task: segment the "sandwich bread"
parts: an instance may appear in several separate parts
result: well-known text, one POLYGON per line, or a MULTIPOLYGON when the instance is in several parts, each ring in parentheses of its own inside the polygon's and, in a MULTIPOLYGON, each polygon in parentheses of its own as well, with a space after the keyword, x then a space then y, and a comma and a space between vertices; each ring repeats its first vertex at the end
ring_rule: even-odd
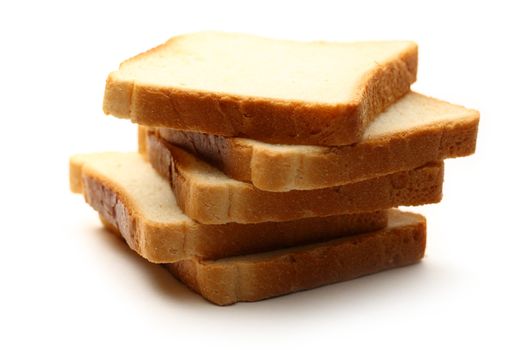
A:
POLYGON ((284 222, 268 222, 244 225, 233 223, 221 225, 202 225, 191 219, 181 211, 167 181, 161 177, 141 156, 135 153, 95 153, 73 156, 70 160, 70 178, 71 190, 76 193, 83 193, 86 200, 99 214, 103 221, 117 229, 130 247, 143 257, 154 263, 169 263, 191 258, 206 259, 217 259, 232 256, 250 254, 327 240, 353 234, 377 230, 385 227, 387 223, 387 211, 304 219, 284 222))
MULTIPOLYGON (((231 178, 251 183, 260 190, 282 192, 292 190, 309 190, 343 185, 418 167, 430 162, 439 161, 448 158, 467 156, 475 152, 477 132, 480 112, 411 92, 391 106, 368 126, 362 140, 356 144, 349 146, 330 147, 298 145, 282 145, 270 144, 244 138, 233 138, 159 127, 158 132, 163 139, 196 155, 218 168, 231 178)), ((146 129, 141 128, 141 134, 146 133, 146 129)), ((140 146, 145 147, 143 137, 140 146)))
POLYGON ((232 179, 217 169, 187 152, 162 140, 154 134, 149 134, 147 148, 149 161, 162 177, 168 179, 177 198, 178 204, 184 213, 193 219, 204 224, 222 224, 230 222, 245 223, 258 223, 268 221, 286 221, 312 217, 318 217, 381 210, 399 206, 408 206, 435 203, 441 201, 444 166, 442 162, 430 163, 421 167, 346 185, 316 190, 302 191, 276 192, 261 191, 251 184, 232 179))
POLYGON ((414 42, 400 41, 341 43, 315 42, 299 42, 261 38, 252 35, 211 32, 203 32, 178 36, 159 46, 123 62, 117 71, 110 73, 107 79, 103 106, 105 113, 131 120, 144 126, 165 127, 232 137, 244 137, 272 143, 324 145, 345 145, 357 142, 363 134, 365 127, 384 109, 408 92, 417 75, 417 46, 414 42))
MULTIPOLYGON (((179 280, 211 302, 220 305, 227 305, 242 301, 255 301, 347 280, 393 268, 400 267, 416 263, 424 256, 426 241, 426 220, 421 215, 395 210, 388 210, 388 227, 377 231, 349 236, 316 244, 296 247, 259 254, 245 255, 216 260, 208 260, 190 259, 166 265, 169 271, 179 280)), ((111 224, 104 222, 111 230, 118 232, 117 228, 111 224)))

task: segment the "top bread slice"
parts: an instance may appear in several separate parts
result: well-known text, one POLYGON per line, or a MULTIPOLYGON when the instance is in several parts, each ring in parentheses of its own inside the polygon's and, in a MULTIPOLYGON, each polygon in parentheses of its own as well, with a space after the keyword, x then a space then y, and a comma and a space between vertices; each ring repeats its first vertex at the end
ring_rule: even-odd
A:
POLYGON ((387 223, 387 212, 383 211, 281 222, 267 222, 258 224, 244 225, 234 223, 222 225, 201 225, 182 213, 167 181, 161 178, 155 171, 138 153, 96 153, 73 156, 70 160, 70 183, 72 192, 83 193, 86 200, 99 214, 104 223, 120 233, 132 249, 148 260, 157 263, 176 262, 185 259, 214 259, 260 252, 323 241, 357 233, 369 232, 383 228, 387 223))
MULTIPOLYGON (((201 133, 180 131, 167 128, 156 129, 163 139, 196 154, 220 169, 229 176, 240 181, 250 182, 260 190, 281 192, 292 190, 307 190, 338 186, 417 167, 433 161, 437 161, 447 158, 467 156, 475 152, 479 116, 479 112, 422 95, 411 91, 384 112, 367 128, 363 139, 355 145, 335 147, 288 145, 275 145, 243 138, 229 138, 201 133)), ((143 134, 138 140, 141 148, 145 148, 145 138, 143 134)), ((141 133, 147 132, 142 128, 141 133)))
POLYGON ((366 126, 384 109, 408 92, 417 75, 417 44, 405 41, 339 43, 285 41, 232 33, 203 32, 174 37, 164 44, 123 62, 118 69, 107 77, 104 101, 104 113, 130 119, 142 125, 166 127, 233 137, 245 137, 272 143, 322 145, 346 145, 358 142, 366 126))

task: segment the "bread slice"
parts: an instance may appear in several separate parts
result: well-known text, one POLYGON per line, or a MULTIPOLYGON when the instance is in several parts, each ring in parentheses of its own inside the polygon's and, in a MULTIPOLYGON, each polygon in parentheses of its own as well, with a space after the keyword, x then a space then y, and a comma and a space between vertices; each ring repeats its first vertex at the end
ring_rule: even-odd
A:
MULTIPOLYGON (((353 146, 327 147, 319 146, 275 145, 242 138, 231 138, 159 127, 158 132, 164 139, 197 155, 218 168, 230 177, 241 181, 250 182, 256 187, 265 191, 311 190, 341 185, 418 167, 433 161, 439 161, 447 158, 467 156, 475 152, 479 116, 479 112, 411 92, 402 98, 383 113, 366 129, 364 139, 353 146)), ((138 142, 144 148, 145 138, 138 142)), ((147 132, 142 128, 141 133, 147 132)))
POLYGON ((309 246, 304 246, 262 254, 240 256, 212 261, 201 261, 193 259, 167 265, 168 269, 180 280, 208 300, 218 305, 226 305, 241 301, 255 301, 302 290, 351 279, 391 268, 417 263, 424 255, 426 240, 426 227, 425 218, 419 215, 393 210, 389 210, 389 224, 385 229, 371 233, 360 234, 309 246))
MULTIPOLYGON (((216 260, 189 259, 165 265, 176 278, 209 301, 218 305, 228 305, 242 301, 256 301, 333 283, 345 281, 389 269, 414 264, 423 258, 426 246, 426 221, 424 217, 417 214, 391 209, 388 213, 388 226, 377 231, 348 236, 315 244, 295 247, 258 254, 244 255, 216 260)), ((118 228, 101 217, 102 222, 110 231, 119 234, 118 228)))
POLYGON ((442 162, 428 164, 422 167, 350 184, 323 189, 306 191, 272 192, 258 190, 253 185, 233 179, 191 154, 166 142, 153 134, 149 134, 147 147, 149 160, 153 166, 164 178, 169 179, 180 206, 185 214, 197 221, 206 224, 221 224, 229 222, 248 223, 256 223, 268 221, 284 221, 310 217, 318 217, 381 210, 403 205, 416 205, 439 202, 441 198, 444 166, 442 162))
POLYGON ((216 259, 231 256, 248 254, 327 240, 347 235, 376 230, 385 227, 387 223, 386 211, 319 218, 308 218, 296 221, 280 222, 272 222, 244 225, 233 223, 222 225, 202 225, 192 220, 181 211, 167 181, 161 178, 151 166, 136 153, 103 153, 72 156, 70 163, 70 184, 73 192, 83 192, 86 200, 100 215, 101 219, 118 230, 132 249, 148 260, 157 263, 173 262, 194 257, 205 259, 216 259))
POLYGON ((262 38, 248 35, 211 32, 203 32, 174 37, 164 44, 123 62, 118 69, 107 77, 104 101, 104 112, 148 126, 160 126, 233 137, 245 137, 272 143, 326 145, 345 145, 354 143, 360 139, 367 124, 388 106, 408 92, 417 75, 417 44, 404 41, 340 43, 314 42, 297 42, 262 38))

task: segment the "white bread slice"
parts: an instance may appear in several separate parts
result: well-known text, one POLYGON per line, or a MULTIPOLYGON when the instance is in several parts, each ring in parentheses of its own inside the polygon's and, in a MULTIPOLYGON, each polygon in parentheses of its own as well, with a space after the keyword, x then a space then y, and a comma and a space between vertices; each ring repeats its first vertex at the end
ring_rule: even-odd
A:
POLYGON ((371 231, 383 228, 387 222, 386 211, 319 218, 309 218, 295 221, 266 223, 246 225, 232 223, 224 225, 203 225, 194 221, 182 213, 167 181, 161 178, 151 166, 137 153, 98 153, 73 156, 70 161, 70 183, 72 192, 83 193, 86 200, 99 214, 102 220, 117 229, 132 249, 148 260, 157 263, 173 262, 194 257, 202 259, 214 259, 231 256, 248 254, 326 240, 352 234, 371 231))
POLYGON ((379 231, 346 237, 314 245, 304 246, 262 254, 242 256, 212 261, 199 261, 194 259, 167 265, 168 269, 180 280, 208 300, 219 305, 227 305, 242 301, 255 301, 303 290, 352 279, 384 270, 416 263, 423 258, 426 244, 426 219, 420 215, 389 209, 389 222, 387 227, 379 231))
MULTIPOLYGON (((231 138, 159 127, 158 132, 164 139, 193 153, 217 167, 230 177, 241 181, 250 182, 256 187, 265 191, 311 190, 341 185, 418 167, 433 161, 439 161, 447 158, 467 156, 475 152, 479 116, 479 112, 412 92, 406 95, 384 112, 367 127, 363 140, 354 145, 334 147, 288 145, 275 145, 243 138, 231 138)), ((145 148, 145 137, 139 138, 139 146, 145 148)), ((147 128, 141 128, 140 132, 144 134, 147 128)))
POLYGON ((310 217, 318 217, 388 209, 394 207, 435 203, 441 201, 444 166, 442 162, 428 164, 422 167, 350 184, 322 189, 305 191, 271 192, 258 190, 251 184, 232 179, 217 169, 178 147, 172 145, 153 134, 149 134, 147 139, 148 158, 153 167, 165 178, 169 180, 178 202, 185 214, 197 221, 206 224, 221 224, 230 222, 247 223, 256 223, 270 221, 284 221, 310 217))
MULTIPOLYGON (((404 266, 418 262, 424 255, 426 243, 426 219, 420 215, 391 209, 388 213, 388 227, 378 231, 349 236, 312 245, 302 246, 259 254, 240 256, 217 260, 208 260, 190 259, 166 265, 176 278, 211 302, 220 305, 227 305, 242 301, 255 301, 329 284, 348 280, 392 268, 404 266)), ((111 224, 106 223, 111 229, 116 230, 111 224)))
POLYGON ((389 105, 408 92, 417 75, 417 44, 405 41, 338 43, 316 42, 298 42, 262 38, 248 35, 211 32, 203 32, 174 37, 164 44, 123 62, 118 70, 109 74, 106 84, 104 103, 104 113, 130 119, 142 125, 167 127, 183 130, 197 131, 226 136, 241 136, 273 143, 329 145, 351 144, 359 140, 367 124, 389 105))

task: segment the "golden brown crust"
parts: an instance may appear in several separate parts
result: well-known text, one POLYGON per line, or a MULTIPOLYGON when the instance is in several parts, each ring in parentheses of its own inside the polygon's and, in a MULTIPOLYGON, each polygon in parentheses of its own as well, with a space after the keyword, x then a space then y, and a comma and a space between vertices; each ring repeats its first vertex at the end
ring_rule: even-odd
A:
POLYGON ((420 260, 424 255, 426 240, 426 226, 424 218, 415 214, 390 211, 396 215, 405 215, 412 218, 411 222, 395 227, 389 227, 377 232, 356 235, 306 247, 298 247, 290 251, 275 252, 266 257, 247 256, 215 261, 188 260, 166 266, 175 276, 211 302, 220 305, 227 305, 242 301, 255 301, 355 278, 387 269, 412 264, 420 260))
POLYGON ((138 153, 142 155, 142 156, 146 156, 147 154, 147 139, 146 141, 148 129, 144 127, 140 126, 139 125, 137 129, 138 147, 138 153))
POLYGON ((254 223, 269 221, 285 221, 308 217, 318 217, 386 209, 399 206, 419 205, 440 202, 442 194, 443 170, 443 162, 431 163, 425 166, 363 181, 330 188, 305 191, 269 192, 256 189, 253 185, 234 181, 209 182, 195 181, 191 174, 198 161, 188 153, 164 141, 151 133, 148 138, 148 153, 152 165, 161 175, 169 180, 182 210, 191 218, 204 224, 220 224, 229 222, 254 223))
POLYGON ((351 101, 347 104, 309 104, 300 102, 212 93, 208 92, 149 86, 145 86, 132 82, 119 80, 113 72, 107 77, 103 108, 105 113, 124 118, 128 118, 141 125, 196 131, 231 137, 245 137, 272 143, 321 145, 348 145, 359 141, 366 126, 381 112, 408 92, 417 75, 417 46, 415 45, 396 59, 384 65, 379 65, 365 76, 360 84, 358 101, 351 101))
POLYGON ((383 228, 387 223, 386 211, 349 215, 334 216, 323 218, 313 218, 284 222, 274 222, 246 225, 232 223, 224 225, 202 225, 188 219, 178 224, 174 223, 150 222, 138 211, 135 204, 129 197, 117 178, 108 178, 92 171, 82 171, 83 165, 76 163, 70 167, 74 170, 71 174, 72 183, 83 183, 81 190, 87 202, 98 212, 104 224, 120 232, 131 249, 150 261, 157 263, 173 262, 192 257, 207 259, 216 259, 225 257, 266 251, 327 240, 347 235, 371 231, 383 228))
POLYGON ((322 152, 305 154, 293 153, 282 154, 255 147, 251 144, 238 139, 193 132, 187 132, 166 128, 158 128, 159 135, 166 140, 195 154, 217 167, 227 175, 240 181, 250 182, 256 187, 265 191, 309 190, 336 186, 360 181, 421 166, 427 163, 444 159, 470 155, 475 152, 479 118, 475 116, 459 120, 437 123, 431 126, 413 130, 370 141, 361 142, 351 146, 325 147, 322 152))
POLYGON ((109 225, 118 229, 119 233, 124 239, 130 248, 136 251, 144 251, 143 245, 144 237, 137 222, 134 218, 137 214, 133 212, 133 207, 127 198, 122 199, 118 194, 118 190, 112 189, 110 182, 104 179, 97 178, 96 174, 82 174, 83 192, 86 202, 91 205, 94 209, 98 211, 100 217, 104 218, 107 227, 109 225))

